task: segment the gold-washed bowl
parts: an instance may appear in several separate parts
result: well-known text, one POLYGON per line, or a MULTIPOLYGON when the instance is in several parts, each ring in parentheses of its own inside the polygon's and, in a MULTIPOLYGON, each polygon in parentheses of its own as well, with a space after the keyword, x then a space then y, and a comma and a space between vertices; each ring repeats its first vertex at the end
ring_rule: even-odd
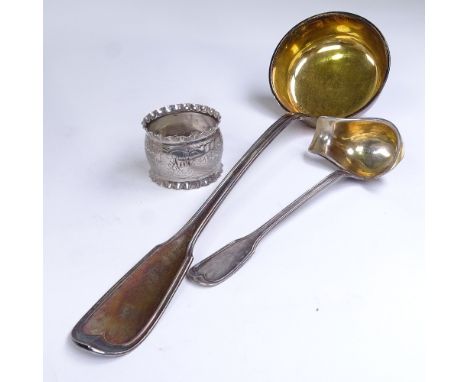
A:
POLYGON ((316 116, 326 115, 340 117, 346 117, 357 114, 368 106, 381 91, 386 81, 390 67, 390 52, 382 33, 371 22, 360 16, 343 12, 328 12, 311 17, 299 23, 288 32, 279 43, 272 57, 269 72, 270 86, 278 102, 288 111, 316 116))

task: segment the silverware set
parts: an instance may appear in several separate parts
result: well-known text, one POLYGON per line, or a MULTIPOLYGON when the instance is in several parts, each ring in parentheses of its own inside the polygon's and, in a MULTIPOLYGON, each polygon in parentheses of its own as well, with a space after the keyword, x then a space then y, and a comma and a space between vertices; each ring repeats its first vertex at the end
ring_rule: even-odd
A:
MULTIPOLYGON (((349 177, 367 182, 383 175, 394 168, 403 158, 403 143, 398 129, 389 121, 376 118, 359 118, 355 116, 370 106, 384 87, 390 68, 390 53, 383 35, 373 24, 360 16, 343 12, 329 12, 308 18, 291 29, 279 43, 272 57, 269 72, 271 90, 282 107, 287 111, 260 136, 220 182, 214 191, 183 227, 168 240, 156 246, 131 269, 84 315, 72 330, 72 338, 77 345, 92 352, 105 355, 119 355, 131 351, 147 336, 163 313, 182 280, 187 275, 190 280, 203 286, 214 286, 232 276, 250 257, 261 240, 280 222, 318 193, 342 179, 349 177), (294 120, 299 120, 315 129, 309 151, 325 158, 337 166, 336 170, 307 191, 253 232, 228 244, 190 269, 193 248, 199 236, 225 198, 254 161, 279 134, 294 120)), ((151 178, 163 186, 179 189, 197 188, 213 182, 221 173, 222 138, 218 126, 220 118, 219 113, 205 105, 181 104, 155 110, 144 118, 143 125, 147 132, 146 149, 151 178)))

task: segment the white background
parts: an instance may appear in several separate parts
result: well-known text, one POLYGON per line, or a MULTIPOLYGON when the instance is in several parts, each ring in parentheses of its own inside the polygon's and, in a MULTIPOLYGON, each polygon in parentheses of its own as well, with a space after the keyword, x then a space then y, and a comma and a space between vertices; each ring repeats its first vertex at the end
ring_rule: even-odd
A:
MULTIPOLYGON (((326 1, 189 2, 111 1, 49 1, 45 1, 44 38, 44 233, 45 237, 44 268, 44 372, 46 381, 110 380, 117 381, 251 380, 256 381, 422 381, 423 356, 422 330, 423 202, 424 68, 424 2, 326 1), (221 112, 225 149, 223 160, 226 172, 250 145, 283 111, 275 102, 268 85, 268 63, 278 41, 297 21, 330 9, 355 12, 374 22, 387 38, 392 56, 392 69, 383 93, 366 115, 390 119, 400 128, 405 144, 405 160, 393 171, 375 183, 342 182, 294 214, 261 242, 253 259, 236 275, 216 288, 206 289, 184 282, 153 332, 134 352, 111 360, 86 353, 72 344, 68 333, 79 318, 127 270, 153 246, 167 239, 188 219, 216 185, 194 191, 174 191, 161 188, 149 181, 143 147, 142 117, 156 107, 178 102, 195 102, 209 105, 221 112)), ((230 241, 250 231, 333 169, 329 164, 305 154, 314 131, 294 123, 267 149, 235 188, 200 237, 194 251, 195 263, 230 241)))

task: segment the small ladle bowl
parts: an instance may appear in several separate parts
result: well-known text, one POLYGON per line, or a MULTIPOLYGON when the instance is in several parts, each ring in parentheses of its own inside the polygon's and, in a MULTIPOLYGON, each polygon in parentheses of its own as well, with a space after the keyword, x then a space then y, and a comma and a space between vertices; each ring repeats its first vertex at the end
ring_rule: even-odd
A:
POLYGON ((336 164, 340 168, 330 174, 283 209, 261 226, 249 234, 226 245, 190 269, 187 276, 192 281, 203 286, 215 286, 227 279, 243 266, 253 254, 259 242, 280 222, 318 193, 339 180, 348 177, 364 180, 370 180, 381 176, 395 167, 401 160, 403 156, 403 144, 397 128, 390 121, 374 118, 348 119, 325 117, 320 117, 317 121, 316 130, 309 151, 319 155, 336 164))
POLYGON ((401 160, 403 156, 403 144, 398 129, 390 121, 374 118, 346 119, 342 118, 320 117, 317 121, 315 134, 308 150, 325 158, 344 170, 348 176, 364 180, 369 180, 381 176, 395 167, 401 160))

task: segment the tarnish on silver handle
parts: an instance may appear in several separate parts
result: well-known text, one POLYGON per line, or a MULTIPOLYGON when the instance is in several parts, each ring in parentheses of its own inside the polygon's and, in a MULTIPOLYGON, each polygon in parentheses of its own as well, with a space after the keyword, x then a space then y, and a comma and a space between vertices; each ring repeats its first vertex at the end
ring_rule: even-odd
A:
POLYGON ((298 119, 307 121, 310 125, 315 126, 316 118, 300 114, 287 113, 280 118, 264 132, 235 165, 205 202, 179 232, 167 241, 155 247, 131 269, 112 287, 97 302, 77 323, 71 333, 73 341, 79 346, 94 353, 105 355, 121 355, 133 350, 151 331, 167 306, 182 280, 185 276, 193 258, 192 249, 198 237, 217 209, 243 174, 263 151, 286 127, 292 121, 298 119))
POLYGON ((187 275, 190 280, 202 286, 215 286, 222 282, 231 276, 244 265, 254 252, 258 244, 267 233, 288 216, 314 196, 332 184, 349 175, 344 170, 336 170, 303 194, 283 209, 261 226, 251 233, 228 244, 191 268, 187 275))

